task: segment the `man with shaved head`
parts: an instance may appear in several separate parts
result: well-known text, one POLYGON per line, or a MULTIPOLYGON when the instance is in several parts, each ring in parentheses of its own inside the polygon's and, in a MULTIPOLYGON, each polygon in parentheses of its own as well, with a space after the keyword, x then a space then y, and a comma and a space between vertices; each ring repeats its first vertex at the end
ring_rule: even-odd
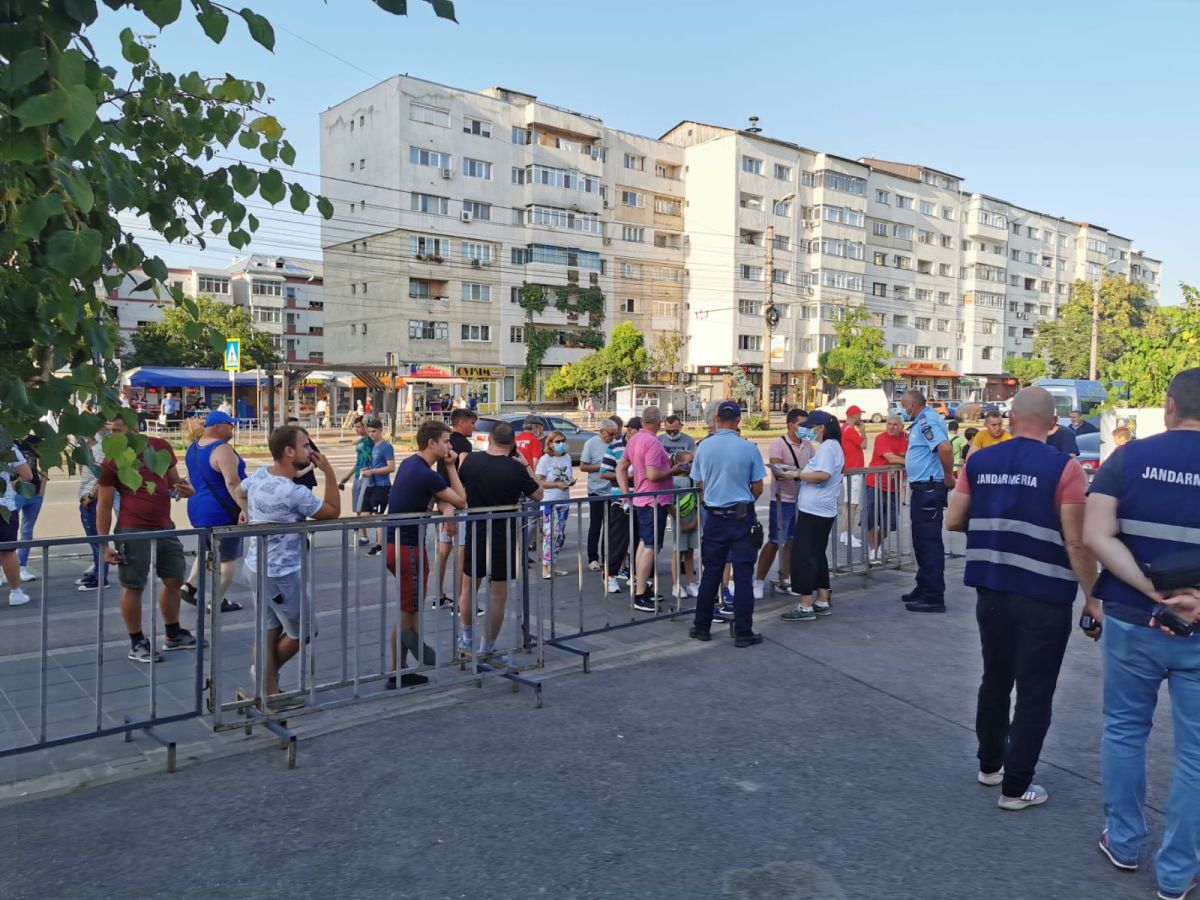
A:
POLYGON ((1003 785, 999 808, 1014 811, 1044 803, 1049 794, 1032 780, 1051 717, 1052 700, 1072 624, 1072 607, 1081 584, 1088 598, 1096 581, 1096 562, 1083 543, 1086 477, 1078 461, 1046 444, 1046 436, 1057 420, 1053 398, 1045 389, 1033 387, 1022 390, 1012 402, 1010 423, 1012 439, 973 452, 966 461, 951 498, 945 524, 952 530, 968 532, 964 583, 977 589, 977 618, 985 667, 977 700, 978 782, 988 786, 1003 785), (1016 685, 1016 707, 1010 720, 1010 695, 1016 685))

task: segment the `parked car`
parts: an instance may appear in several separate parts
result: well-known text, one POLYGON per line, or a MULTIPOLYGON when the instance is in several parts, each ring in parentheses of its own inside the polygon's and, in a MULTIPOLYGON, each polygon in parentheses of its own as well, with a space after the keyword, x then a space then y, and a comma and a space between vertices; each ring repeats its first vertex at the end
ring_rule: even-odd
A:
POLYGON ((888 408, 886 394, 882 389, 848 388, 839 391, 836 397, 827 404, 820 407, 820 411, 826 412, 844 421, 846 409, 855 404, 862 410, 862 420, 877 423, 884 421, 888 408))
POLYGON ((1089 484, 1100 466, 1100 432, 1092 432, 1076 436, 1076 441, 1079 451, 1078 461, 1084 469, 1088 479, 1089 484))
MULTIPOLYGON (((561 431, 567 439, 568 450, 573 462, 577 464, 584 445, 596 432, 583 429, 569 420, 558 416, 549 416, 534 414, 541 420, 547 436, 551 431, 561 431)), ((502 421, 512 425, 517 432, 522 431, 527 415, 495 417, 482 417, 477 421, 472 438, 473 447, 477 450, 486 449, 489 435, 495 424, 502 421)))
MULTIPOLYGON (((949 401, 933 400, 929 400, 926 405, 946 419, 954 418, 954 414, 951 408, 949 401)), ((957 409, 957 403, 955 403, 954 409, 957 409)))
POLYGON ((897 415, 905 422, 910 421, 910 417, 899 402, 892 402, 888 408, 888 416, 897 415))

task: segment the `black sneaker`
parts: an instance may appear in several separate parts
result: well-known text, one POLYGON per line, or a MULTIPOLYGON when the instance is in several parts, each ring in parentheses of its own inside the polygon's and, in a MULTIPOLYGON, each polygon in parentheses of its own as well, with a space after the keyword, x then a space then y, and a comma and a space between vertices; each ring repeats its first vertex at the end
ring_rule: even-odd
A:
POLYGON ((912 602, 905 603, 907 611, 926 613, 946 613, 946 607, 944 603, 936 603, 924 600, 920 600, 912 602))
POLYGON ((382 545, 378 544, 375 544, 367 551, 366 556, 371 557, 375 557, 381 555, 383 551, 382 545))
POLYGON ((722 622, 730 622, 734 620, 734 612, 732 606, 720 605, 714 609, 714 620, 722 622))
POLYGON ((644 597, 635 597, 632 607, 636 610, 646 612, 657 612, 654 597, 646 596, 644 597))
POLYGON ((198 594, 197 588, 189 583, 185 582, 181 589, 181 599, 190 605, 196 606, 198 594))
POLYGON ((235 601, 232 601, 226 598, 223 598, 221 604, 220 611, 223 613, 227 613, 239 611, 243 609, 243 605, 235 601))
POLYGON ((157 663, 162 661, 162 656, 153 650, 148 639, 143 639, 131 648, 128 655, 128 659, 141 663, 157 663))
MULTIPOLYGON (((79 592, 86 592, 96 590, 100 585, 98 581, 94 578, 88 578, 80 581, 76 589, 79 592)), ((105 581, 104 586, 109 587, 109 582, 105 581)))
POLYGON ((711 641, 712 637, 710 631, 707 629, 702 629, 692 626, 694 627, 689 628, 689 638, 704 642, 711 641))
POLYGON ((737 636, 735 639, 735 647, 739 648, 743 648, 761 644, 764 639, 762 635, 757 633, 752 633, 747 635, 737 636))
POLYGON ((197 645, 197 640, 191 632, 186 629, 180 628, 174 637, 165 637, 162 647, 163 651, 169 651, 195 649, 197 645))

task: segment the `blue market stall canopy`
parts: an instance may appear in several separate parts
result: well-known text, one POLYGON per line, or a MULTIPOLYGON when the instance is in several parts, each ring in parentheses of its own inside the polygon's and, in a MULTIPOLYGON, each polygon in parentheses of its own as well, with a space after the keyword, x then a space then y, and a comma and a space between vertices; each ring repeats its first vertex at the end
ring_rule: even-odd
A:
MULTIPOLYGON (((168 389, 189 387, 211 389, 228 388, 230 381, 229 372, 218 370, 195 369, 182 367, 138 367, 122 373, 122 385, 134 388, 161 388, 168 389)), ((260 376, 253 372, 237 373, 236 382, 238 387, 266 384, 269 376, 265 373, 260 376)))

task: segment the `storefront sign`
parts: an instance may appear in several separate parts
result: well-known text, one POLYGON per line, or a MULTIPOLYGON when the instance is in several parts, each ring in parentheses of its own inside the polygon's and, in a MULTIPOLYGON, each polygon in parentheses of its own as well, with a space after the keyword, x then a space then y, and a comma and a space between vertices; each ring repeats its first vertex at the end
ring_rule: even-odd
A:
POLYGON ((504 368, 496 366, 480 366, 460 365, 455 367, 455 374, 460 378, 471 380, 495 380, 503 378, 504 374, 504 368))
POLYGON ((913 371, 928 372, 941 372, 945 370, 945 364, 927 362, 914 361, 902 363, 896 367, 902 369, 913 371))

